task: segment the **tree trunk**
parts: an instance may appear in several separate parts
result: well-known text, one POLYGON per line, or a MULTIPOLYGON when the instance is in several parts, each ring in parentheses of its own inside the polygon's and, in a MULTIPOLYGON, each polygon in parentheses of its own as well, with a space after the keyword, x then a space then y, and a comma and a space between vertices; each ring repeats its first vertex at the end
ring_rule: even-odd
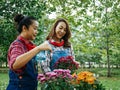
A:
MULTIPOLYGON (((108 28, 106 28, 106 47, 107 57, 107 63, 108 67, 106 68, 108 68, 107 77, 110 77, 111 76, 110 69, 110 65, 109 52, 109 35, 110 37, 108 28)), ((107 9, 107 5, 105 11, 106 9, 106 16, 105 14, 106 20, 106 27, 108 26, 108 19, 107 12, 108 14, 107 9)))
POLYGON ((109 52, 109 37, 108 32, 106 36, 107 40, 107 48, 106 46, 107 53, 107 58, 108 70, 107 77, 110 77, 111 76, 110 69, 110 65, 109 52))

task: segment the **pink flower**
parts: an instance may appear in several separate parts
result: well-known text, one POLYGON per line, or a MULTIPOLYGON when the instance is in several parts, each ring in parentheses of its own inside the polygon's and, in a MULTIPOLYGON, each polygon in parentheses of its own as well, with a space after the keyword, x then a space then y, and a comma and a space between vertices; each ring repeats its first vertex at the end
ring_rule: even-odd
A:
POLYGON ((38 77, 37 78, 39 79, 45 76, 42 74, 38 74, 38 77))
POLYGON ((43 77, 41 78, 40 79, 41 83, 43 83, 47 80, 45 79, 47 78, 43 77))
POLYGON ((53 72, 48 72, 44 75, 47 77, 47 80, 54 79, 57 77, 57 73, 53 72))

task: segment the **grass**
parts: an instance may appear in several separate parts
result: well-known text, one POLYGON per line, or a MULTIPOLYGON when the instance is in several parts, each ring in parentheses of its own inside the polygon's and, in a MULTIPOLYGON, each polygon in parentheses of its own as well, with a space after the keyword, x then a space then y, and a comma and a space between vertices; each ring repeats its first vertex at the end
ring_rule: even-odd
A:
MULTIPOLYGON (((80 69, 80 71, 88 70, 89 71, 96 73, 100 75, 98 78, 98 79, 103 85, 104 87, 105 85, 106 90, 120 90, 120 74, 119 69, 115 69, 113 70, 112 68, 111 74, 112 72, 112 77, 106 77, 106 74, 107 70, 105 69, 98 68, 100 69, 83 69, 85 70, 81 69, 83 70, 80 69)), ((0 90, 6 90, 7 85, 8 83, 8 78, 9 80, 8 75, 7 73, 1 73, 0 71, 0 90)), ((40 90, 40 84, 38 87, 38 90, 40 90)))
POLYGON ((6 90, 6 88, 8 83, 9 77, 8 79, 8 74, 6 73, 0 73, 0 90, 6 90))
POLYGON ((99 76, 98 79, 106 89, 107 90, 120 90, 120 73, 119 69, 111 68, 111 77, 107 77, 107 68, 89 68, 91 69, 87 68, 81 69, 83 68, 80 69, 76 72, 85 71, 90 71, 98 75, 99 76))
POLYGON ((99 81, 101 81, 101 83, 105 86, 106 90, 120 90, 120 77, 108 77, 110 78, 106 77, 101 77, 100 76, 99 81))

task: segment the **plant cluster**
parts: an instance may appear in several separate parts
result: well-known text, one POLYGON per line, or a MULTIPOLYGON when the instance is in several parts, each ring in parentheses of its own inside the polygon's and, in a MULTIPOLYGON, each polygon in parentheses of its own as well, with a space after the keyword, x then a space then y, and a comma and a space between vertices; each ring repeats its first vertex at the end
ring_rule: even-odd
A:
POLYGON ((103 85, 99 83, 99 82, 94 75, 94 74, 88 71, 84 71, 80 72, 78 74, 74 73, 72 76, 72 81, 71 82, 73 86, 74 84, 75 90, 104 90, 106 89, 102 86, 103 85))
POLYGON ((57 69, 67 69, 71 70, 71 73, 74 73, 76 69, 80 68, 79 67, 79 63, 78 62, 74 60, 72 56, 68 56, 66 57, 62 57, 55 63, 54 68, 57 69))
POLYGON ((93 73, 86 71, 80 72, 77 74, 75 73, 71 75, 70 73, 71 71, 67 69, 68 70, 62 69, 57 69, 51 72, 48 72, 44 74, 39 74, 38 76, 38 80, 39 80, 42 87, 42 90, 104 90, 106 89, 102 86, 103 85, 99 83, 93 74, 93 73))
POLYGON ((44 74, 38 74, 38 80, 39 80, 42 87, 40 88, 43 90, 73 90, 73 86, 72 86, 70 81, 72 80, 72 75, 70 74, 70 70, 57 69, 52 72, 48 72, 44 74))

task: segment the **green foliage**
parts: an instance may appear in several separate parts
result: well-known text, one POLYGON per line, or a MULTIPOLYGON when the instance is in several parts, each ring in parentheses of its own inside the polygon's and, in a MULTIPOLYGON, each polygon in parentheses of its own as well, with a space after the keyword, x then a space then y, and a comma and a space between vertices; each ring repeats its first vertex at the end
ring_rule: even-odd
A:
MULTIPOLYGON (((0 48, 2 48, 0 54, 0 56, 1 60, 6 61, 6 57, 8 48, 11 42, 16 38, 18 34, 16 28, 15 30, 13 19, 15 15, 20 13, 24 15, 35 16, 40 22, 42 17, 45 13, 46 12, 42 12, 46 9, 45 2, 46 1, 36 0, 28 0, 30 1, 22 0, 13 0, 7 1, 9 0, 5 1, 7 0, 3 1, 1 1, 0 4, 0 25, 1 23, 0 28, 1 31, 0 36, 0 48)), ((39 32, 42 32, 37 35, 41 35, 43 32, 44 26, 41 22, 40 25, 39 32)), ((39 37, 39 40, 41 40, 41 37, 39 37)))
POLYGON ((93 85, 88 84, 84 82, 85 83, 80 84, 82 85, 76 86, 76 90, 106 90, 104 86, 103 85, 103 84, 98 83, 97 85, 97 83, 93 85))
MULTIPOLYGON (((109 89, 115 90, 119 90, 120 75, 119 69, 112 69, 112 75, 113 73, 112 77, 109 78, 105 76, 101 77, 103 76, 99 76, 98 79, 100 82, 101 84, 102 82, 103 86, 105 86, 106 90, 111 90, 109 89), (117 75, 115 75, 116 72, 117 75)), ((9 76, 8 78, 8 73, 1 73, 0 71, 0 81, 1 79, 0 84, 0 88, 1 90, 5 90, 8 84, 9 76)), ((101 68, 103 69, 99 68, 96 69, 95 68, 89 69, 88 70, 92 72, 99 73, 101 71, 107 71, 107 69, 105 68, 101 68)), ((38 90, 44 90, 39 88, 42 87, 38 85, 38 90)), ((102 74, 103 75, 105 72, 102 73, 102 74)), ((81 71, 80 69, 79 71, 81 71)))
POLYGON ((76 0, 72 1, 68 0, 59 1, 61 0, 54 1, 56 0, 28 0, 30 1, 24 0, 1 0, 0 3, 0 31, 1 29, 0 36, 0 48, 2 48, 0 53, 0 57, 4 58, 5 60, 6 56, 6 52, 10 44, 16 37, 17 33, 13 25, 13 16, 18 13, 21 13, 25 15, 32 15, 38 18, 40 24, 39 28, 39 32, 35 42, 38 45, 44 41, 46 36, 48 33, 55 19, 61 17, 67 19, 68 23, 69 23, 72 34, 72 37, 70 41, 72 42, 74 50, 76 56, 76 60, 81 61, 79 62, 83 63, 90 60, 99 63, 108 63, 107 58, 105 58, 109 55, 110 59, 110 64, 114 64, 119 67, 120 62, 119 58, 120 48, 120 37, 119 33, 120 27, 119 28, 120 22, 120 12, 119 5, 120 1, 118 0, 111 1, 109 0, 104 0, 106 1, 100 0, 96 1, 96 0, 76 0), (52 12, 56 12, 56 16, 51 19, 48 18, 48 14, 54 13, 52 12), (107 54, 106 48, 110 47, 108 51, 110 54, 107 54), (108 43, 107 41, 108 38, 108 43))

